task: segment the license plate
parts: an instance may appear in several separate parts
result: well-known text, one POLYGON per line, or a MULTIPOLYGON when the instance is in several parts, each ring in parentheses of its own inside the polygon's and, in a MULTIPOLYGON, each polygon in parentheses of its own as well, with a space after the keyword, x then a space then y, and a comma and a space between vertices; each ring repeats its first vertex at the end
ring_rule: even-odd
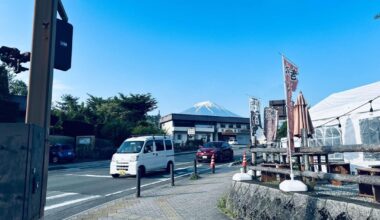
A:
POLYGON ((202 156, 203 159, 207 159, 207 156, 202 156))
POLYGON ((119 173, 121 175, 126 175, 126 171, 124 170, 120 170, 119 173))

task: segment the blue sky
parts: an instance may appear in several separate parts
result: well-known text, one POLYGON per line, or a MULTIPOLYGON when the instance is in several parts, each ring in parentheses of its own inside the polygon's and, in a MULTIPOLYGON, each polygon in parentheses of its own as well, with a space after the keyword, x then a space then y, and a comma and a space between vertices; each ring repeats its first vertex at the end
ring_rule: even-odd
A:
MULTIPOLYGON (((151 93, 158 101, 159 110, 164 114, 183 111, 198 101, 210 100, 241 116, 248 116, 248 95, 261 98, 263 107, 272 99, 282 99, 284 95, 281 59, 279 52, 283 53, 298 65, 300 70, 299 87, 311 105, 316 104, 331 93, 378 81, 380 74, 380 20, 373 20, 374 15, 380 12, 380 1, 370 0, 346 0, 273 1, 265 0, 236 1, 174 0, 170 1, 146 0, 129 1, 125 0, 63 0, 70 21, 74 26, 74 39, 72 69, 66 72, 55 71, 53 100, 57 100, 62 94, 67 93, 80 97, 85 100, 87 93, 97 96, 107 97, 122 93, 151 93)), ((30 51, 34 1, 26 0, 3 0, 0 5, 0 46, 4 45, 18 48, 23 51, 30 51)), ((27 80, 28 73, 20 73, 20 78, 27 80)))

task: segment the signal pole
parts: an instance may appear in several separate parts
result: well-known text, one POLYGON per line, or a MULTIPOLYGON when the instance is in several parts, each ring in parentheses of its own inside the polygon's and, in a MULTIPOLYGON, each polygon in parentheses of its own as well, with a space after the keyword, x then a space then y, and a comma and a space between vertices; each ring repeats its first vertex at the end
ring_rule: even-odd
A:
POLYGON ((26 124, 32 124, 36 125, 44 130, 43 142, 41 142, 41 146, 32 146, 37 148, 41 148, 44 154, 42 164, 43 169, 42 174, 40 209, 40 217, 43 218, 46 199, 49 150, 48 142, 50 122, 50 116, 53 76, 54 63, 55 45, 56 21, 58 5, 58 0, 35 0, 33 29, 32 46, 32 50, 29 81, 29 88, 27 100, 26 119, 26 124))

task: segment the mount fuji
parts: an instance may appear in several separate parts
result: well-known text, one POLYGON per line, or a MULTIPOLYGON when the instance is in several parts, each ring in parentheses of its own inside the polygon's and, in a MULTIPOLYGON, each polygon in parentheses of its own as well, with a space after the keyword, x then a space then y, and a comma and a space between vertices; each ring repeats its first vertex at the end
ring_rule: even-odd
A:
POLYGON ((180 113, 183 113, 181 114, 201 115, 213 116, 232 117, 240 117, 240 116, 235 114, 228 110, 210 101, 203 101, 205 102, 201 102, 194 104, 194 106, 180 113))

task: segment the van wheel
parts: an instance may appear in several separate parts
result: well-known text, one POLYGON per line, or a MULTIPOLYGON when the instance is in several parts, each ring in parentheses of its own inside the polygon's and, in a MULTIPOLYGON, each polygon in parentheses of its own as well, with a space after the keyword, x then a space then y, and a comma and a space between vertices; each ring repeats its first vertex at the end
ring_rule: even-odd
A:
POLYGON ((146 172, 145 174, 145 167, 144 166, 140 166, 138 169, 138 171, 140 175, 140 177, 141 177, 145 176, 146 172))
POLYGON ((114 178, 117 178, 121 175, 117 174, 112 174, 113 179, 114 178))
POLYGON ((174 163, 170 161, 170 163, 169 161, 166 168, 166 172, 169 173, 170 173, 170 166, 174 163))

